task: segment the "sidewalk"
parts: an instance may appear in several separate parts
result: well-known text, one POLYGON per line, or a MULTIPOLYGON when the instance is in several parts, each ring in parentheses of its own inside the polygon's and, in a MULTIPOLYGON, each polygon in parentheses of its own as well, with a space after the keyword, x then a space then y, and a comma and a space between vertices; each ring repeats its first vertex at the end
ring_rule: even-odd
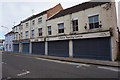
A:
POLYGON ((41 55, 27 54, 18 53, 6 52, 2 52, 5 53, 13 54, 17 55, 28 56, 40 58, 50 59, 53 60, 57 60, 69 62, 81 63, 90 64, 98 65, 109 66, 116 67, 120 67, 120 62, 107 61, 99 60, 86 59, 74 58, 66 57, 62 57, 48 56, 41 55))

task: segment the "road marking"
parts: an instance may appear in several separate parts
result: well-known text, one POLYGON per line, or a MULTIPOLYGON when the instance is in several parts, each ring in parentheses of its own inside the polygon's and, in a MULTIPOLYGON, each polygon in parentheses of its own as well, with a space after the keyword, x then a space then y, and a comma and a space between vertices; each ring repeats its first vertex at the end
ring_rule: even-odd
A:
POLYGON ((8 63, 2 62, 2 64, 6 64, 8 63))
POLYGON ((117 72, 120 71, 118 68, 106 67, 98 66, 98 68, 109 70, 117 72))
POLYGON ((16 75, 18 76, 22 76, 30 73, 30 71, 26 71, 24 72, 16 75))
POLYGON ((76 65, 80 67, 87 67, 91 66, 87 64, 77 63, 66 62, 54 60, 45 59, 41 58, 37 58, 35 59, 42 60, 49 61, 59 63, 68 64, 72 65, 76 65))
POLYGON ((7 77, 7 79, 11 79, 11 77, 7 77))

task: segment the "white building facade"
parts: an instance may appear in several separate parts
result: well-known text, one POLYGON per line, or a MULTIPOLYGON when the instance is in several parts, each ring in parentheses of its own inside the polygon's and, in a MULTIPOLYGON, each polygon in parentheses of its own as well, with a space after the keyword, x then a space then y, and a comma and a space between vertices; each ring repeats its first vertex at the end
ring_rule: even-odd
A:
POLYGON ((5 41, 4 45, 5 51, 7 51, 12 52, 13 50, 13 44, 14 36, 14 32, 10 31, 12 32, 8 32, 5 36, 5 41))

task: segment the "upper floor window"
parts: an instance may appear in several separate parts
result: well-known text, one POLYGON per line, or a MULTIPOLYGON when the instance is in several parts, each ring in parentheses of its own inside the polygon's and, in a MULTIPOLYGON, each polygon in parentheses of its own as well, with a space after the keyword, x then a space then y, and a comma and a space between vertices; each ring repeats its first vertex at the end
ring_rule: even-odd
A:
POLYGON ((21 31, 21 33, 21 40, 23 35, 21 31))
POLYGON ((32 37, 34 37, 34 30, 32 30, 32 37))
POLYGON ((58 33, 64 33, 64 23, 60 23, 59 25, 58 23, 58 33))
POLYGON ((35 25, 35 20, 33 20, 32 23, 32 25, 35 25))
POLYGON ((42 18, 39 18, 38 21, 38 23, 42 23, 42 18))
POLYGON ((23 25, 19 26, 22 28, 19 29, 23 29, 23 25))
POLYGON ((51 35, 51 26, 48 26, 48 35, 51 35))
POLYGON ((73 20, 72 23, 73 28, 73 32, 76 31, 78 31, 78 20, 73 20))
POLYGON ((19 39, 21 39, 21 34, 19 34, 19 39))
POLYGON ((9 49, 11 49, 11 44, 9 44, 9 49))
POLYGON ((17 28, 16 26, 16 30, 17 32, 17 28))
POLYGON ((89 29, 99 28, 99 16, 97 15, 95 16, 93 16, 88 18, 89 20, 89 29))
POLYGON ((16 40, 16 33, 14 36, 14 40, 16 40))
POLYGON ((28 38, 28 31, 26 31, 26 38, 28 38))
POLYGON ((13 33, 15 30, 15 28, 12 28, 13 33))
POLYGON ((42 36, 42 28, 39 28, 38 30, 39 36, 42 36))
POLYGON ((30 24, 26 23, 26 27, 28 27, 28 25, 30 24))

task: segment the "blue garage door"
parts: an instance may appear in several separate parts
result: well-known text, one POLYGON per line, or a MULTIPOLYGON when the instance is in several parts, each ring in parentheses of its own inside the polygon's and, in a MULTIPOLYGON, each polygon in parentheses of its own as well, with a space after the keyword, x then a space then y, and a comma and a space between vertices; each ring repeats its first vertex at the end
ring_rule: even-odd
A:
POLYGON ((13 44, 13 52, 18 53, 19 53, 19 44, 13 44))
POLYGON ((36 54, 45 55, 45 42, 33 42, 32 45, 32 54, 36 54))
POLYGON ((105 60, 111 60, 111 53, 110 49, 111 51, 110 46, 111 46, 110 43, 110 38, 95 38, 93 39, 89 39, 77 40, 73 40, 73 57, 76 58, 88 58, 92 59, 105 60))
POLYGON ((52 41, 48 42, 48 55, 53 56, 64 57, 68 57, 69 55, 69 41, 52 41))
POLYGON ((27 54, 29 53, 29 43, 22 43, 22 53, 27 54))

